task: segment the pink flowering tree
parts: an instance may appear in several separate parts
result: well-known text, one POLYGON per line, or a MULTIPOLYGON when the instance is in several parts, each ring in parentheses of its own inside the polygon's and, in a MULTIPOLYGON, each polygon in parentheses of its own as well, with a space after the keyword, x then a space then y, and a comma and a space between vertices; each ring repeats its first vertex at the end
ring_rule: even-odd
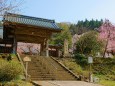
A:
POLYGON ((18 53, 24 53, 35 54, 33 53, 39 54, 40 52, 40 45, 38 44, 29 43, 25 43, 19 42, 18 45, 17 49, 18 53))
POLYGON ((103 53, 103 57, 105 57, 105 53, 108 52, 115 53, 115 26, 110 22, 108 21, 110 20, 105 20, 105 21, 99 29, 100 34, 99 38, 100 36, 100 40, 101 38, 105 43, 104 52, 103 53))

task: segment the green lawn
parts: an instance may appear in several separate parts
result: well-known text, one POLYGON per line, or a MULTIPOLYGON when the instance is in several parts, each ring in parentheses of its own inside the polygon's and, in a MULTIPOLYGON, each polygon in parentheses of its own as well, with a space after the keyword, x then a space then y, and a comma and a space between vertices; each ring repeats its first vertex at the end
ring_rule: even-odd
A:
POLYGON ((105 86, 115 86, 115 81, 103 80, 101 80, 100 83, 101 84, 105 86))

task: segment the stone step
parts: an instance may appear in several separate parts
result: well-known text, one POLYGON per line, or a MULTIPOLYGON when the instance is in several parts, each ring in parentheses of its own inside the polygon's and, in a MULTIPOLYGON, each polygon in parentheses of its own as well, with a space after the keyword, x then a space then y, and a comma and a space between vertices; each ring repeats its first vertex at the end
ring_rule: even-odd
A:
MULTIPOLYGON (((31 75, 45 75, 50 76, 55 74, 50 74, 39 72, 35 72, 37 73, 31 73, 31 75)), ((29 71, 28 74, 30 73, 29 71)))
POLYGON ((74 76, 73 78, 73 74, 72 76, 66 69, 65 71, 65 67, 64 69, 61 65, 51 58, 50 57, 48 58, 42 57, 46 59, 45 60, 49 62, 50 63, 46 65, 48 66, 49 64, 49 69, 52 70, 56 70, 54 67, 54 69, 50 68, 51 66, 51 64, 57 68, 57 71, 58 72, 50 73, 52 72, 48 73, 48 70, 44 67, 45 66, 41 64, 39 59, 37 58, 34 57, 36 56, 31 56, 31 62, 28 63, 28 74, 31 75, 31 79, 34 80, 76 80, 74 76))
POLYGON ((30 78, 54 78, 51 76, 33 76, 30 78))
POLYGON ((38 81, 41 80, 39 81, 44 80, 56 80, 53 78, 30 78, 35 81, 38 81))

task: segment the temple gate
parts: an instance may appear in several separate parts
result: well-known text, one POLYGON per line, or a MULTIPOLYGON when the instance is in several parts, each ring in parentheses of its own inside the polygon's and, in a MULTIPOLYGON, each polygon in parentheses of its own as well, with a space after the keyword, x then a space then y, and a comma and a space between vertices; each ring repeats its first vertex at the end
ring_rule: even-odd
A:
POLYGON ((61 30, 56 24, 54 20, 50 20, 46 19, 33 17, 22 15, 17 14, 9 13, 6 12, 3 18, 3 39, 0 39, 0 44, 5 46, 0 46, 0 53, 16 53, 17 47, 17 42, 35 43, 37 43, 41 45, 41 50, 40 54, 42 55, 49 56, 48 46, 48 42, 52 34, 53 33, 57 32, 56 33, 61 31, 61 30))

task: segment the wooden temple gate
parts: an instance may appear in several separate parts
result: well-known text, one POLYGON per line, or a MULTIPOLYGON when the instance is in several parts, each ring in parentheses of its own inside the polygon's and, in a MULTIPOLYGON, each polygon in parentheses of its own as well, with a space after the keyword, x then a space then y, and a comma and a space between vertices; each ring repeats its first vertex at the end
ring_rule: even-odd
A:
POLYGON ((34 43, 41 44, 41 50, 40 54, 43 55, 49 56, 48 46, 48 42, 52 34, 53 33, 58 32, 62 31, 61 30, 56 24, 54 20, 50 20, 46 19, 33 17, 27 16, 16 14, 9 13, 5 13, 3 21, 3 38, 0 42, 0 44, 4 44, 6 46, 0 46, 0 53, 16 53, 17 47, 17 42, 19 42, 34 43))

